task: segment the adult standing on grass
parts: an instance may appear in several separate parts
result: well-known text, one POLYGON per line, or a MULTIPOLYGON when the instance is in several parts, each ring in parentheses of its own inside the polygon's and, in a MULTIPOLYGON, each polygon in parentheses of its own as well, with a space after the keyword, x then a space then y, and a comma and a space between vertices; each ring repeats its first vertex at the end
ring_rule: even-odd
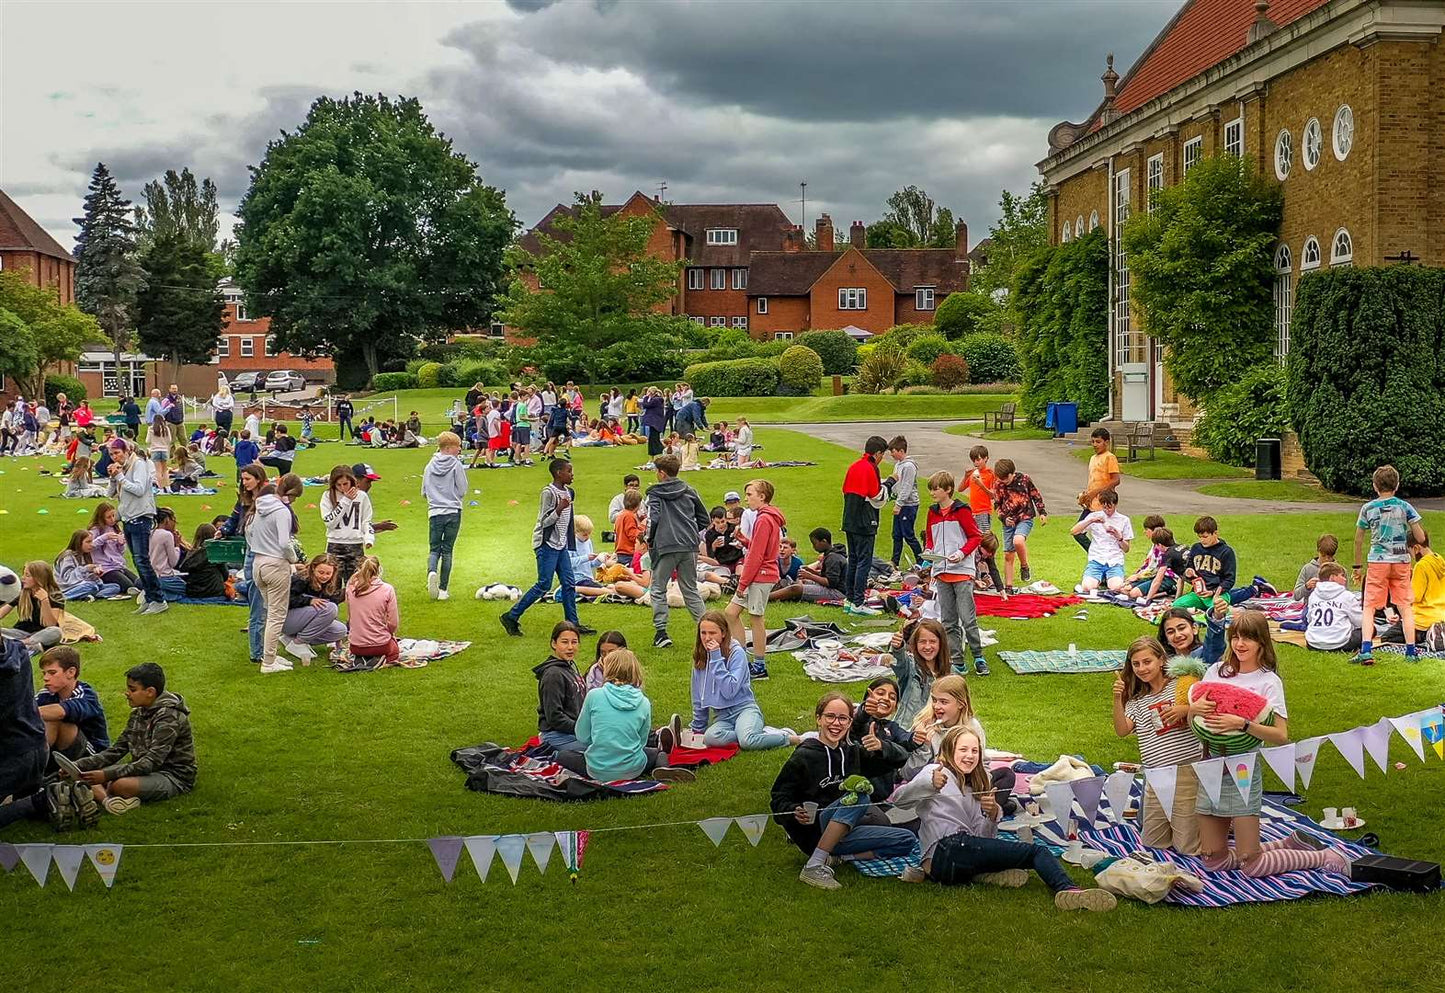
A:
POLYGON ((354 413, 354 408, 352 403, 346 395, 341 395, 334 406, 339 426, 338 440, 345 440, 349 437, 355 438, 355 430, 352 424, 352 420, 354 413))
MULTIPOLYGON (((1091 433, 1091 443, 1094 453, 1089 460, 1086 489, 1079 494, 1078 501, 1081 511, 1077 519, 1081 521, 1089 514, 1102 508, 1098 497, 1106 490, 1117 490, 1121 477, 1120 468, 1117 458, 1110 449, 1111 435, 1107 428, 1097 427, 1091 433)), ((1087 532, 1074 533, 1074 540, 1087 552, 1090 541, 1087 532)))
POLYGON ((118 500, 118 511, 129 551, 143 591, 144 602, 135 613, 150 614, 163 612, 168 609, 158 578, 150 562, 150 544, 156 518, 154 495, 155 472, 151 462, 139 455, 134 442, 126 442, 123 458, 109 466, 109 495, 118 500))
POLYGON ((705 611, 704 603, 697 585, 697 569, 699 534, 710 525, 709 512, 694 489, 678 478, 681 462, 676 455, 662 455, 653 460, 658 480, 646 493, 647 544, 650 551, 651 573, 651 596, 655 633, 653 647, 666 648, 673 644, 668 634, 669 606, 667 600, 667 587, 670 578, 675 571, 683 600, 695 624, 700 621, 705 611))
POLYGON ((223 380, 218 383, 215 393, 211 397, 209 402, 213 412, 215 424, 218 431, 224 430, 229 431, 232 426, 234 414, 234 399, 228 386, 223 380))
POLYGON ((550 591, 554 576, 560 583, 559 599, 562 603, 566 620, 576 626, 579 633, 592 634, 595 630, 580 623, 577 611, 575 585, 571 554, 576 548, 574 521, 575 493, 571 487, 574 471, 569 460, 555 459, 548 465, 552 481, 541 491, 537 523, 533 530, 532 543, 537 565, 537 582, 498 620, 510 636, 522 637, 519 619, 530 606, 550 591))
POLYGON ((848 561, 845 613, 875 616, 879 611, 864 604, 879 522, 879 510, 888 498, 888 490, 883 486, 878 465, 889 443, 879 435, 867 438, 864 454, 849 467, 843 485, 843 507, 842 528, 847 543, 848 561))
POLYGON ((133 440, 139 438, 142 410, 133 396, 126 396, 120 404, 120 411, 124 419, 126 435, 133 440))
POLYGON ((290 661, 277 658, 277 647, 288 613, 292 564, 298 560, 292 540, 294 516, 288 506, 277 494, 275 485, 268 483, 259 489, 253 505, 247 512, 243 525, 248 547, 254 555, 252 570, 254 583, 259 587, 266 610, 260 673, 267 674, 292 670, 290 661))
POLYGON ((656 387, 648 387, 640 402, 641 412, 641 424, 647 439, 649 456, 654 458, 663 451, 662 439, 667 419, 667 401, 656 387))

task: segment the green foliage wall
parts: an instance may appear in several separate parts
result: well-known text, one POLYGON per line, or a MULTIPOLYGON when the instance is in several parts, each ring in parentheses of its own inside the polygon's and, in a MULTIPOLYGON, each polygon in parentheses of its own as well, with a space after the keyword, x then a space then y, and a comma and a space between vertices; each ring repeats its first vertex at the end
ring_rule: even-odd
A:
POLYGON ((1016 345, 1022 374, 1021 406, 1032 425, 1043 427, 1048 401, 1078 402, 1080 424, 1103 417, 1108 411, 1108 244, 1102 227, 1082 239, 1038 250, 1018 267, 1012 294, 1020 322, 1016 345))

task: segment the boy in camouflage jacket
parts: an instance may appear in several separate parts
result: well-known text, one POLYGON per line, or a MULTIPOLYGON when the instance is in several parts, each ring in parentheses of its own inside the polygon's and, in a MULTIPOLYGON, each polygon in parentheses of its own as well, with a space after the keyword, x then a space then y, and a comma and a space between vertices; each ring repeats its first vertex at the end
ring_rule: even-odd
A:
POLYGON ((197 768, 188 709, 180 695, 165 690, 165 675, 159 664, 147 662, 133 667, 127 672, 125 697, 132 710, 126 727, 109 748, 75 762, 83 781, 91 784, 97 800, 112 814, 124 813, 144 802, 159 802, 190 791, 195 783, 197 768))

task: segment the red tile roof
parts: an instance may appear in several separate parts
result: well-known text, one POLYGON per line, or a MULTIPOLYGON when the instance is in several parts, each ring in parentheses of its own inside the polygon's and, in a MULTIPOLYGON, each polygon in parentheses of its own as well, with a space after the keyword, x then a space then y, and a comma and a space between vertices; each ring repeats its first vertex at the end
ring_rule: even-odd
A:
MULTIPOLYGON (((781 249, 785 232, 793 226, 777 204, 659 204, 655 199, 647 197, 648 202, 661 211, 669 225, 687 235, 686 252, 691 264, 699 266, 746 266, 750 251, 781 249), (738 244, 727 246, 706 244, 706 231, 710 228, 730 228, 738 230, 738 244)), ((538 224, 519 238, 519 246, 534 254, 541 252, 541 243, 536 234, 543 232, 561 241, 570 241, 571 233, 556 228, 556 221, 564 216, 575 216, 575 206, 557 204, 538 224)), ((606 204, 601 207, 602 216, 611 216, 626 204, 606 204)))
POLYGON ((0 190, 0 249, 11 250, 29 250, 71 262, 75 261, 67 251, 4 192, 0 190))
MULTIPOLYGON (((899 293, 912 294, 916 286, 934 286, 939 300, 948 294, 966 288, 966 263, 959 260, 955 249, 864 249, 861 253, 899 293)), ((801 296, 809 293, 814 283, 837 261, 841 253, 810 251, 799 252, 752 252, 747 293, 749 297, 768 296, 801 296)))

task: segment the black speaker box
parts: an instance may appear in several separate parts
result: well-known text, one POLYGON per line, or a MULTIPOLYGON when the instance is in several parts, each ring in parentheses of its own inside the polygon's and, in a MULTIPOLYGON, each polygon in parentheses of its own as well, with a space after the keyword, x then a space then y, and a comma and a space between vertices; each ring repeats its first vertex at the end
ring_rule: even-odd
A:
POLYGON ((1393 889, 1417 891, 1427 891, 1441 887, 1441 870, 1439 864, 1425 861, 1407 859, 1383 855, 1367 855, 1353 861, 1351 865, 1352 881, 1381 884, 1393 889))

